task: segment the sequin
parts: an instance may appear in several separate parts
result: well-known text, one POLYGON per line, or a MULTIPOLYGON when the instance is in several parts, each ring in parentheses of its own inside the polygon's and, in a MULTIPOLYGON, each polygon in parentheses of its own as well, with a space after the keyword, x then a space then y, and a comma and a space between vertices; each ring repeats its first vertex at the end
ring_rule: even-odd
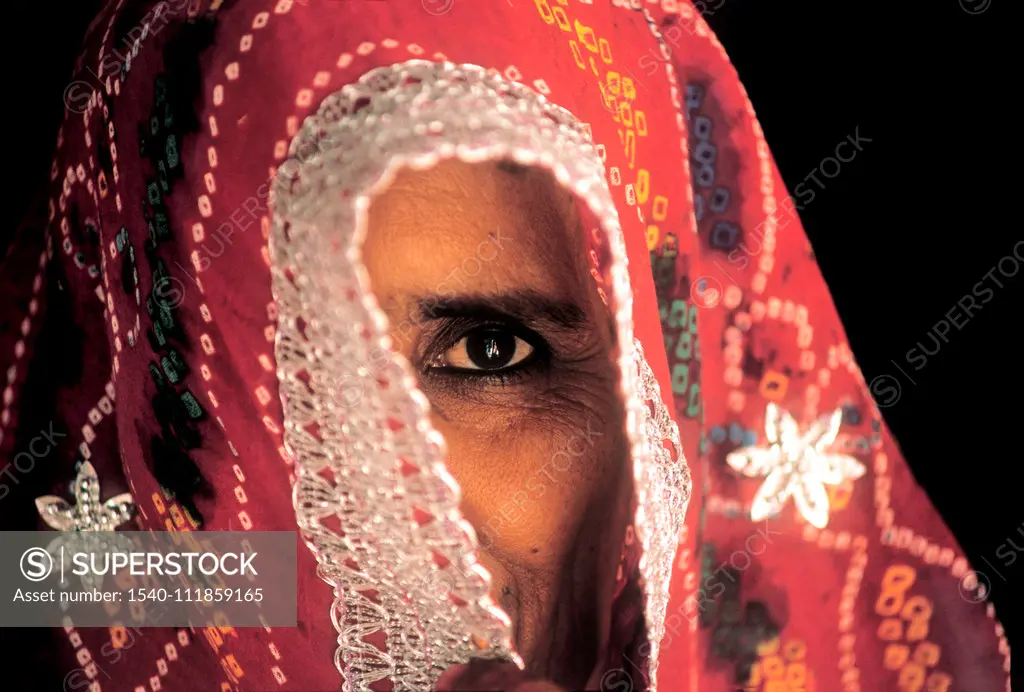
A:
POLYGON ((49 495, 37 498, 35 502, 37 510, 45 523, 56 531, 112 531, 128 521, 134 511, 135 505, 130 493, 122 493, 111 498, 104 502, 100 502, 100 484, 94 467, 89 461, 81 462, 75 482, 71 485, 76 504, 72 505, 59 496, 49 495))
POLYGON ((829 500, 824 485, 838 485, 847 480, 854 480, 864 475, 866 468, 856 459, 847 455, 830 453, 825 450, 834 443, 843 420, 843 409, 838 409, 825 421, 817 421, 801 434, 794 417, 772 403, 768 403, 765 415, 765 431, 769 444, 767 448, 751 447, 730 453, 726 459, 730 467, 748 477, 766 477, 753 502, 751 509, 751 519, 755 522, 776 515, 788 498, 792 496, 801 515, 811 524, 820 529, 826 528, 829 520, 829 500))

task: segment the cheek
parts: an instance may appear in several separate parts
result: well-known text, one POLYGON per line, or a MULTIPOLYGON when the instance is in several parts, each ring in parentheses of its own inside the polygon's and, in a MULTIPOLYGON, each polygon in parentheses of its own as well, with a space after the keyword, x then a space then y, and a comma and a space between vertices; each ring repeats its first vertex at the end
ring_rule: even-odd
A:
POLYGON ((477 531, 480 544, 486 551, 518 557, 521 562, 542 566, 572 550, 582 521, 596 505, 612 502, 626 470, 621 417, 614 405, 602 410, 576 403, 555 409, 547 407, 489 416, 484 414, 478 424, 435 420, 435 425, 448 441, 448 466, 462 488, 462 511, 477 531))

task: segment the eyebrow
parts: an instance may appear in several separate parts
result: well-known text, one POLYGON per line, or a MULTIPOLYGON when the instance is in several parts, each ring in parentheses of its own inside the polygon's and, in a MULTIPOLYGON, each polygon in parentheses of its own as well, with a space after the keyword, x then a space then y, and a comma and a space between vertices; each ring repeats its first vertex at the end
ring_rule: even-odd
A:
POLYGON ((562 329, 573 330, 587 326, 589 322, 583 309, 573 302, 555 299, 533 291, 518 290, 491 294, 473 294, 454 296, 428 295, 416 299, 417 309, 421 320, 427 321, 453 317, 516 318, 526 322, 543 322, 562 329))

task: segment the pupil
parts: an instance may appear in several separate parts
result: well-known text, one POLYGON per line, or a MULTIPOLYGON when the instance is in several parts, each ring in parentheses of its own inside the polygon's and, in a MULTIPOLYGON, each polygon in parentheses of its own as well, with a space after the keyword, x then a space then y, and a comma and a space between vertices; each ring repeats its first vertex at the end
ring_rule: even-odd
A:
POLYGON ((513 358, 515 354, 515 336, 499 331, 485 331, 467 337, 467 355, 475 366, 482 369, 498 369, 508 364, 513 358))

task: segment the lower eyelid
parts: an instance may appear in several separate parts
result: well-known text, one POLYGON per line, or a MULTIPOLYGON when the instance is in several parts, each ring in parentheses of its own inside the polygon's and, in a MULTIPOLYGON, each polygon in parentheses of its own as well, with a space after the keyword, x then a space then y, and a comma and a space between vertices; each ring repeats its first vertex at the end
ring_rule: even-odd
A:
POLYGON ((534 350, 527 358, 515 365, 507 368, 494 370, 461 368, 441 366, 428 367, 424 369, 424 374, 430 377, 438 377, 456 379, 461 379, 467 382, 493 380, 500 380, 506 383, 512 379, 521 379, 539 373, 547 368, 548 363, 538 350, 534 350))
POLYGON ((432 372, 426 373, 425 392, 429 396, 434 389, 448 392, 453 395, 462 397, 489 391, 497 391, 526 384, 530 377, 530 372, 519 370, 489 372, 483 371, 487 374, 477 374, 471 371, 447 371, 436 369, 432 372))

